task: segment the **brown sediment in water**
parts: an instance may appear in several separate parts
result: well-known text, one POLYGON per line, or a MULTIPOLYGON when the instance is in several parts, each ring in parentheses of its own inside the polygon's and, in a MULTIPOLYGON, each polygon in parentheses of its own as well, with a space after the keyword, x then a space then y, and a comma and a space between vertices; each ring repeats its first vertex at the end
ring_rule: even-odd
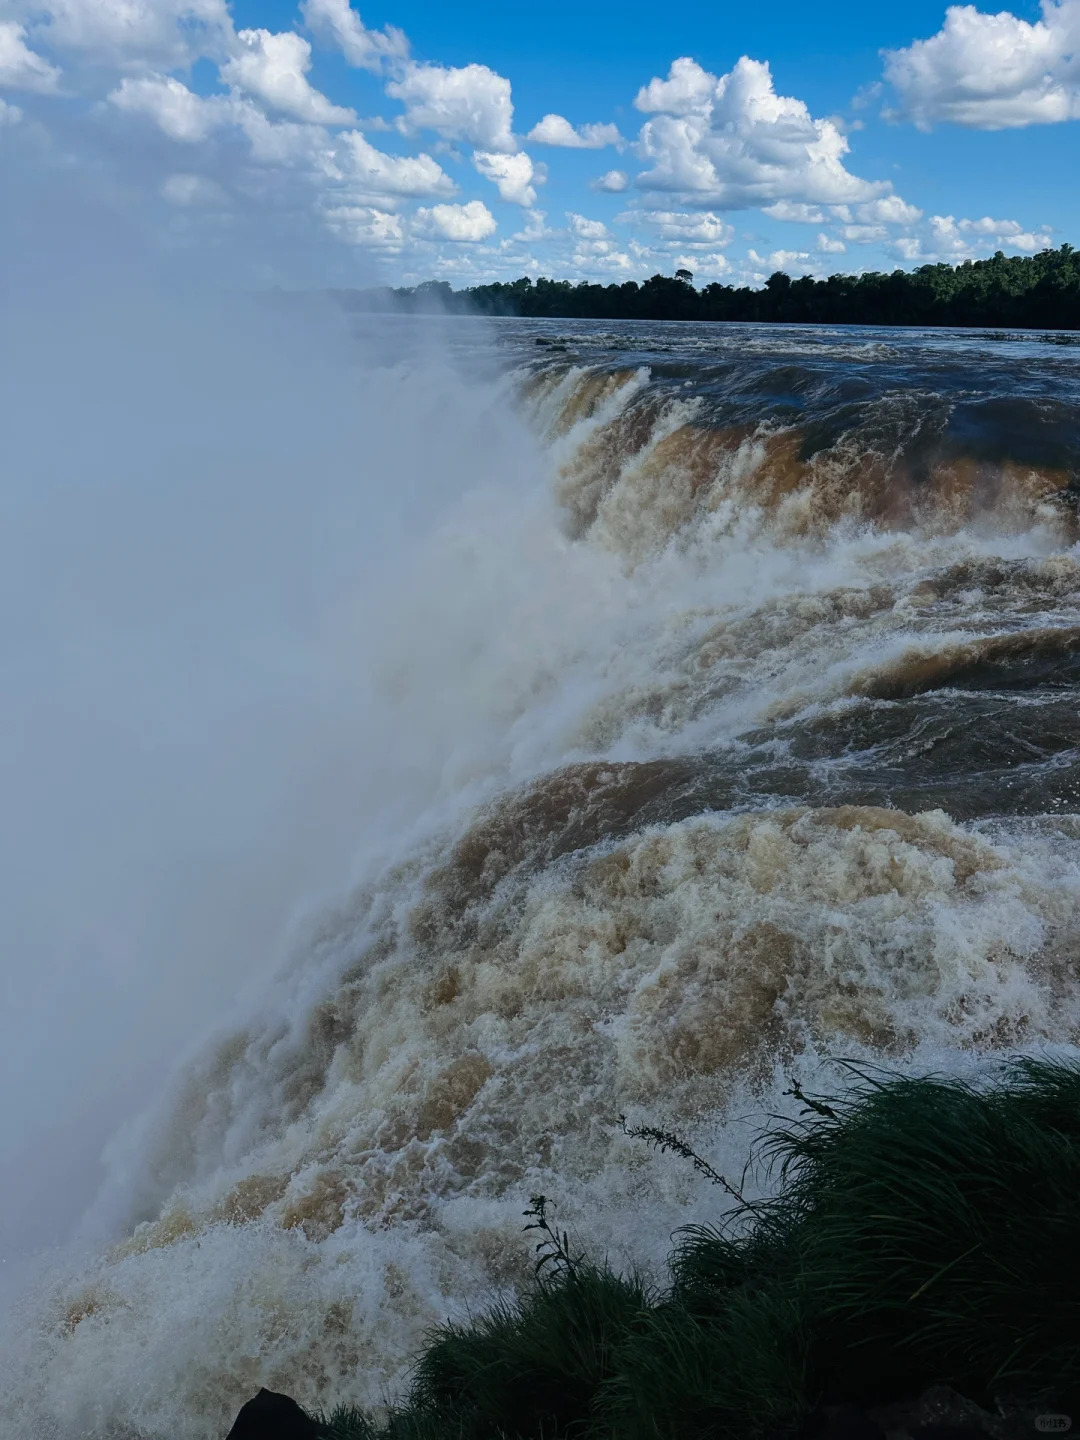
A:
POLYGON ((451 850, 448 859, 432 871, 427 884, 435 899, 413 912, 414 935, 427 934, 429 915, 443 923, 460 915, 466 908, 489 899, 502 880, 519 866, 540 867, 574 852, 627 834, 641 822, 642 813, 695 781, 700 767, 694 757, 644 762, 588 762, 566 766, 544 776, 523 789, 501 798, 485 810, 451 850))
POLYGON ((921 645, 913 646, 898 659, 855 678, 848 686, 848 694, 877 699, 900 699, 938 689, 1006 689, 1058 683, 1075 683, 1080 653, 1080 626, 1055 628, 1045 627, 1009 634, 980 637, 930 650, 921 645))
POLYGON ((338 1168, 326 1168, 318 1171, 303 1192, 288 1200, 278 1221, 284 1230, 300 1229, 309 1240, 317 1241, 325 1238, 341 1226, 345 1217, 345 1208, 355 1188, 338 1168))
MULTIPOLYGON (((1004 456, 999 459, 942 452, 936 458, 886 449, 855 427, 824 448, 813 449, 810 431, 799 426, 711 425, 702 419, 678 417, 697 402, 648 388, 628 395, 626 406, 583 436, 572 454, 562 458, 556 494, 576 538, 596 528, 604 542, 636 561, 686 528, 698 513, 709 513, 726 501, 742 502, 771 516, 783 535, 816 535, 844 519, 899 530, 917 528, 945 534, 977 521, 1012 530, 1051 520, 1071 535, 1077 528, 1074 508, 1066 503, 1077 478, 1067 468, 1026 465, 1004 456)), ((565 435, 623 389, 636 372, 583 372, 571 389, 552 425, 553 434, 565 435)))
POLYGON ((928 825, 923 817, 886 807, 845 805, 838 807, 826 807, 809 812, 815 825, 827 825, 839 830, 859 830, 869 834, 876 832, 893 832, 907 843, 921 845, 944 855, 952 862, 954 876, 958 884, 965 885, 977 872, 1001 869, 1001 861, 986 845, 956 829, 943 830, 936 825, 928 825))
POLYGON ((636 372, 630 368, 613 371, 596 371, 584 373, 573 386, 553 422, 552 433, 555 437, 567 434, 576 424, 591 417, 602 404, 616 394, 633 380, 636 372))
POLYGON ((214 1212, 215 1218, 230 1224, 245 1224, 257 1219, 272 1205, 277 1203, 283 1196, 289 1184, 287 1176, 255 1173, 237 1182, 220 1201, 214 1212))
POLYGON ((785 528, 800 533, 812 533, 846 519, 870 523, 889 530, 921 529, 949 533, 975 521, 988 521, 1006 530, 1028 527, 1036 517, 1053 518, 1060 524, 1075 529, 1075 518, 1063 504, 1073 477, 1066 471, 1022 466, 1005 459, 998 462, 962 457, 938 460, 926 472, 916 471, 904 457, 887 455, 860 444, 857 432, 807 460, 802 457, 802 435, 795 430, 778 432, 764 441, 764 458, 750 473, 745 486, 748 498, 772 512, 784 512, 785 528))
POLYGON ((571 536, 579 538, 594 524, 602 499, 617 482, 625 466, 649 444, 666 407, 659 397, 646 395, 597 427, 581 441, 560 466, 555 489, 556 500, 567 514, 571 536))
MULTIPOLYGON (((232 1121, 250 1149, 166 1190, 155 1213, 93 1275, 57 1292, 48 1332, 58 1373, 124 1345, 139 1363, 169 1287, 198 1281, 210 1302, 170 1309, 165 1345, 189 1345, 192 1326, 213 1327, 213 1348, 197 1355, 199 1414, 216 1415, 246 1380, 252 1355, 272 1357, 265 1378, 294 1391, 310 1381, 312 1400, 361 1376, 403 1375, 420 1337, 458 1302, 527 1280, 532 1257, 520 1217, 529 1193, 554 1193, 572 1233, 617 1206, 627 1219, 600 1241, 615 1254, 644 1212, 661 1232, 715 1215, 715 1198, 699 1204, 692 1173, 628 1155, 618 1113, 711 1138, 707 1118, 744 1102, 769 1106, 806 1052, 896 1059, 927 1038, 956 1050, 1077 1039, 1076 910, 1044 874, 935 813, 911 814, 879 807, 791 808, 689 820, 601 840, 553 866, 529 860, 599 833, 590 806, 611 804, 629 825, 636 785, 655 798, 659 772, 579 766, 481 813, 458 847, 474 926, 439 925, 423 944, 412 943, 408 896, 395 889, 378 938, 338 982, 328 976, 319 1021, 287 1043, 271 1017, 194 1068, 205 1094, 172 1118, 206 1144, 208 1126, 232 1121), (306 1109, 283 1120, 280 1099, 296 1069, 310 1076, 313 1047, 323 1076, 306 1109)), ((163 1126, 162 1147, 173 1154, 179 1135, 163 1126)))
MULTIPOLYGON (((568 820, 593 789, 629 808, 635 780, 653 794, 657 778, 626 765, 619 776, 573 773, 555 793, 535 787, 518 798, 517 813, 481 816, 462 849, 468 903, 478 912, 503 911, 498 924, 437 925, 412 955, 360 968, 332 997, 340 1020, 334 1085, 352 1074, 370 1098, 351 1104, 346 1135, 316 1125, 288 1177, 263 1171, 229 1188, 202 1221, 182 1202, 134 1233, 123 1254, 171 1244, 208 1222, 247 1223, 266 1215, 317 1240, 342 1224, 346 1213, 388 1220, 422 1217, 433 1196, 483 1176, 497 1191, 550 1146, 552 1124, 567 1144, 613 1103, 654 1098, 665 1086, 677 1109, 702 1103, 715 1078, 728 1083, 757 1055, 802 1046, 810 1035, 838 1034, 887 1051, 910 1044, 903 998, 960 988, 945 1004, 986 1044, 994 1027, 1023 1026, 997 1015, 979 1029, 988 1000, 980 991, 996 964, 1016 964, 1005 943, 968 977, 950 976, 918 922, 905 942, 878 953, 868 939, 901 901, 906 911, 935 895, 955 906, 974 905, 1004 862, 991 846, 935 815, 913 815, 880 807, 792 808, 654 827, 597 852, 595 824, 568 838, 568 820), (540 880, 521 837, 531 829, 532 853, 589 840, 570 870, 540 880), (497 845, 505 869, 510 850, 519 858, 513 893, 494 894, 484 860, 497 845), (568 1105, 573 1109, 550 1115, 541 1098, 552 1086, 568 1105), (595 1028, 604 1017, 622 1014, 623 1029, 607 1038, 595 1028), (864 914, 849 935, 837 920, 864 914)), ((212 1066, 201 1075, 219 1106, 230 1090, 212 1066)))
POLYGON ((688 527, 696 516, 716 508, 724 497, 741 491, 748 471, 752 469, 756 454, 744 427, 716 428, 686 422, 661 433, 625 464, 616 484, 608 486, 597 508, 592 536, 605 546, 637 563, 688 527))
POLYGON ((722 660, 739 658, 788 645, 822 626, 832 626, 853 620, 865 620, 889 611, 896 604, 896 594, 890 586, 877 584, 862 588, 847 587, 775 600, 757 608, 750 616, 738 616, 720 622, 709 630, 695 645, 694 666, 701 670, 708 670, 722 660))
POLYGON ((1030 596, 1043 600, 1061 599, 1080 592, 1080 561, 1070 555, 1059 554, 1043 558, 1010 561, 997 557, 966 559, 919 583, 910 594, 916 602, 933 602, 972 592, 995 596, 1030 596))

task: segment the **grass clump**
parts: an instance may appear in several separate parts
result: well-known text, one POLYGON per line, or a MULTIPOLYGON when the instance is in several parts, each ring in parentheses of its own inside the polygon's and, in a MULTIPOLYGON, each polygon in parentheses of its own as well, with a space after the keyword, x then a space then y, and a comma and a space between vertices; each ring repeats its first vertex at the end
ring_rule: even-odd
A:
POLYGON ((355 1411, 327 1421, 333 1440, 592 1440, 725 1436, 745 1440, 792 1431, 821 1404, 875 1404, 910 1398, 933 1385, 947 1385, 988 1408, 1003 1403, 1054 1408, 1080 1404, 1080 1066, 1026 1058, 1005 1066, 980 1086, 949 1078, 882 1076, 860 1072, 850 1093, 829 1103, 805 1097, 801 1120, 777 1120, 759 1142, 758 1156, 779 1182, 773 1199, 752 1202, 667 1131, 627 1132, 684 1154, 737 1201, 716 1226, 690 1228, 678 1234, 667 1292, 574 1254, 568 1236, 551 1224, 545 1197, 535 1197, 527 1226, 539 1234, 535 1286, 467 1324, 443 1326, 419 1359, 407 1401, 378 1426, 355 1411))
MULTIPOLYGON (((1027 1059, 1015 1062, 999 1082, 985 1089, 939 1080, 878 1081, 825 1117, 772 1133, 765 1142, 786 1181, 775 1207, 777 1222, 797 1238, 800 1261, 829 1344, 814 1355, 814 1370, 825 1390, 841 1386, 853 1396, 894 1392, 908 1384, 944 1382, 984 1403, 1008 1392, 1045 1402, 1080 1380, 1080 1069, 1027 1059)), ((688 1250, 680 1265, 684 1273, 694 1265, 688 1250)))

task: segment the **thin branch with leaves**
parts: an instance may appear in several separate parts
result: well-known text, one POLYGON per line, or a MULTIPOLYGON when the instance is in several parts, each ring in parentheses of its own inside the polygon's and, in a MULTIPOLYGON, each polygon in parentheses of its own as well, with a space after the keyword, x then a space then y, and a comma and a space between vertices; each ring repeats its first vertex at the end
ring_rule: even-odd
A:
POLYGON ((539 1231, 542 1237, 535 1246, 537 1258, 533 1269, 537 1280, 566 1278, 572 1281, 579 1277, 580 1268, 585 1258, 584 1253, 575 1256, 571 1250, 569 1236, 565 1229, 561 1231, 548 1219, 548 1209, 555 1203, 543 1194, 532 1196, 529 1207, 523 1213, 531 1222, 524 1227, 525 1231, 539 1231))
POLYGON ((624 1115, 618 1115, 618 1124, 623 1133, 633 1139, 641 1139, 663 1153, 670 1151, 689 1161, 696 1171, 712 1183, 721 1188, 739 1204, 751 1212, 755 1211, 755 1205, 746 1199, 743 1192, 695 1151, 688 1143, 675 1133, 655 1126, 630 1126, 624 1115))

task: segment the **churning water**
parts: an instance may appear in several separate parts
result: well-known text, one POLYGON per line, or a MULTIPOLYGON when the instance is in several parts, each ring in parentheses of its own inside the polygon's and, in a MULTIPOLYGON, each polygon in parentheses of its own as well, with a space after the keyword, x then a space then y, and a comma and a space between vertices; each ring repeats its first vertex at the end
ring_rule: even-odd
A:
MULTIPOLYGON (((387 586, 362 663, 385 720, 362 734, 364 774, 399 780, 411 800, 372 846, 356 886, 294 927, 283 962, 186 1066, 164 1101, 113 1145, 97 1217, 111 1229, 97 1256, 41 1283, 1 1386, 5 1435, 210 1440, 260 1384, 310 1403, 377 1403, 400 1386, 427 1328, 529 1275, 521 1210, 542 1189, 582 1244, 619 1262, 659 1266, 675 1226, 715 1214, 716 1198, 676 1161, 643 1154, 615 1125, 619 1112, 686 1131, 723 1166, 740 1168, 750 1133, 790 1078, 840 1055, 961 1069, 982 1053, 1080 1042, 1080 349, 1026 337, 664 325, 446 322, 453 383, 439 390, 406 356, 391 363, 430 462, 484 470, 484 489, 467 486, 387 586)), ((369 484, 410 483, 388 458, 369 484)), ((356 376, 358 391, 385 383, 371 367, 356 376)))

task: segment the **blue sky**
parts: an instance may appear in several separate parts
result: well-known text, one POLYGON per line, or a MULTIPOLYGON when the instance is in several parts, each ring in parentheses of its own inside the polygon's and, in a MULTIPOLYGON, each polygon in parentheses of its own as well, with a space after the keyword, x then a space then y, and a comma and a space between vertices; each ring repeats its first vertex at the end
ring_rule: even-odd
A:
POLYGON ((448 281, 456 285, 541 273, 574 279, 627 280, 688 266, 701 282, 759 283, 774 269, 820 274, 913 265, 1079 241, 1080 0, 1052 0, 999 12, 938 4, 681 6, 551 0, 539 11, 487 0, 463 8, 404 0, 360 11, 336 0, 0 0, 0 157, 23 176, 74 168, 171 248, 245 254, 252 281, 288 284, 448 281))

